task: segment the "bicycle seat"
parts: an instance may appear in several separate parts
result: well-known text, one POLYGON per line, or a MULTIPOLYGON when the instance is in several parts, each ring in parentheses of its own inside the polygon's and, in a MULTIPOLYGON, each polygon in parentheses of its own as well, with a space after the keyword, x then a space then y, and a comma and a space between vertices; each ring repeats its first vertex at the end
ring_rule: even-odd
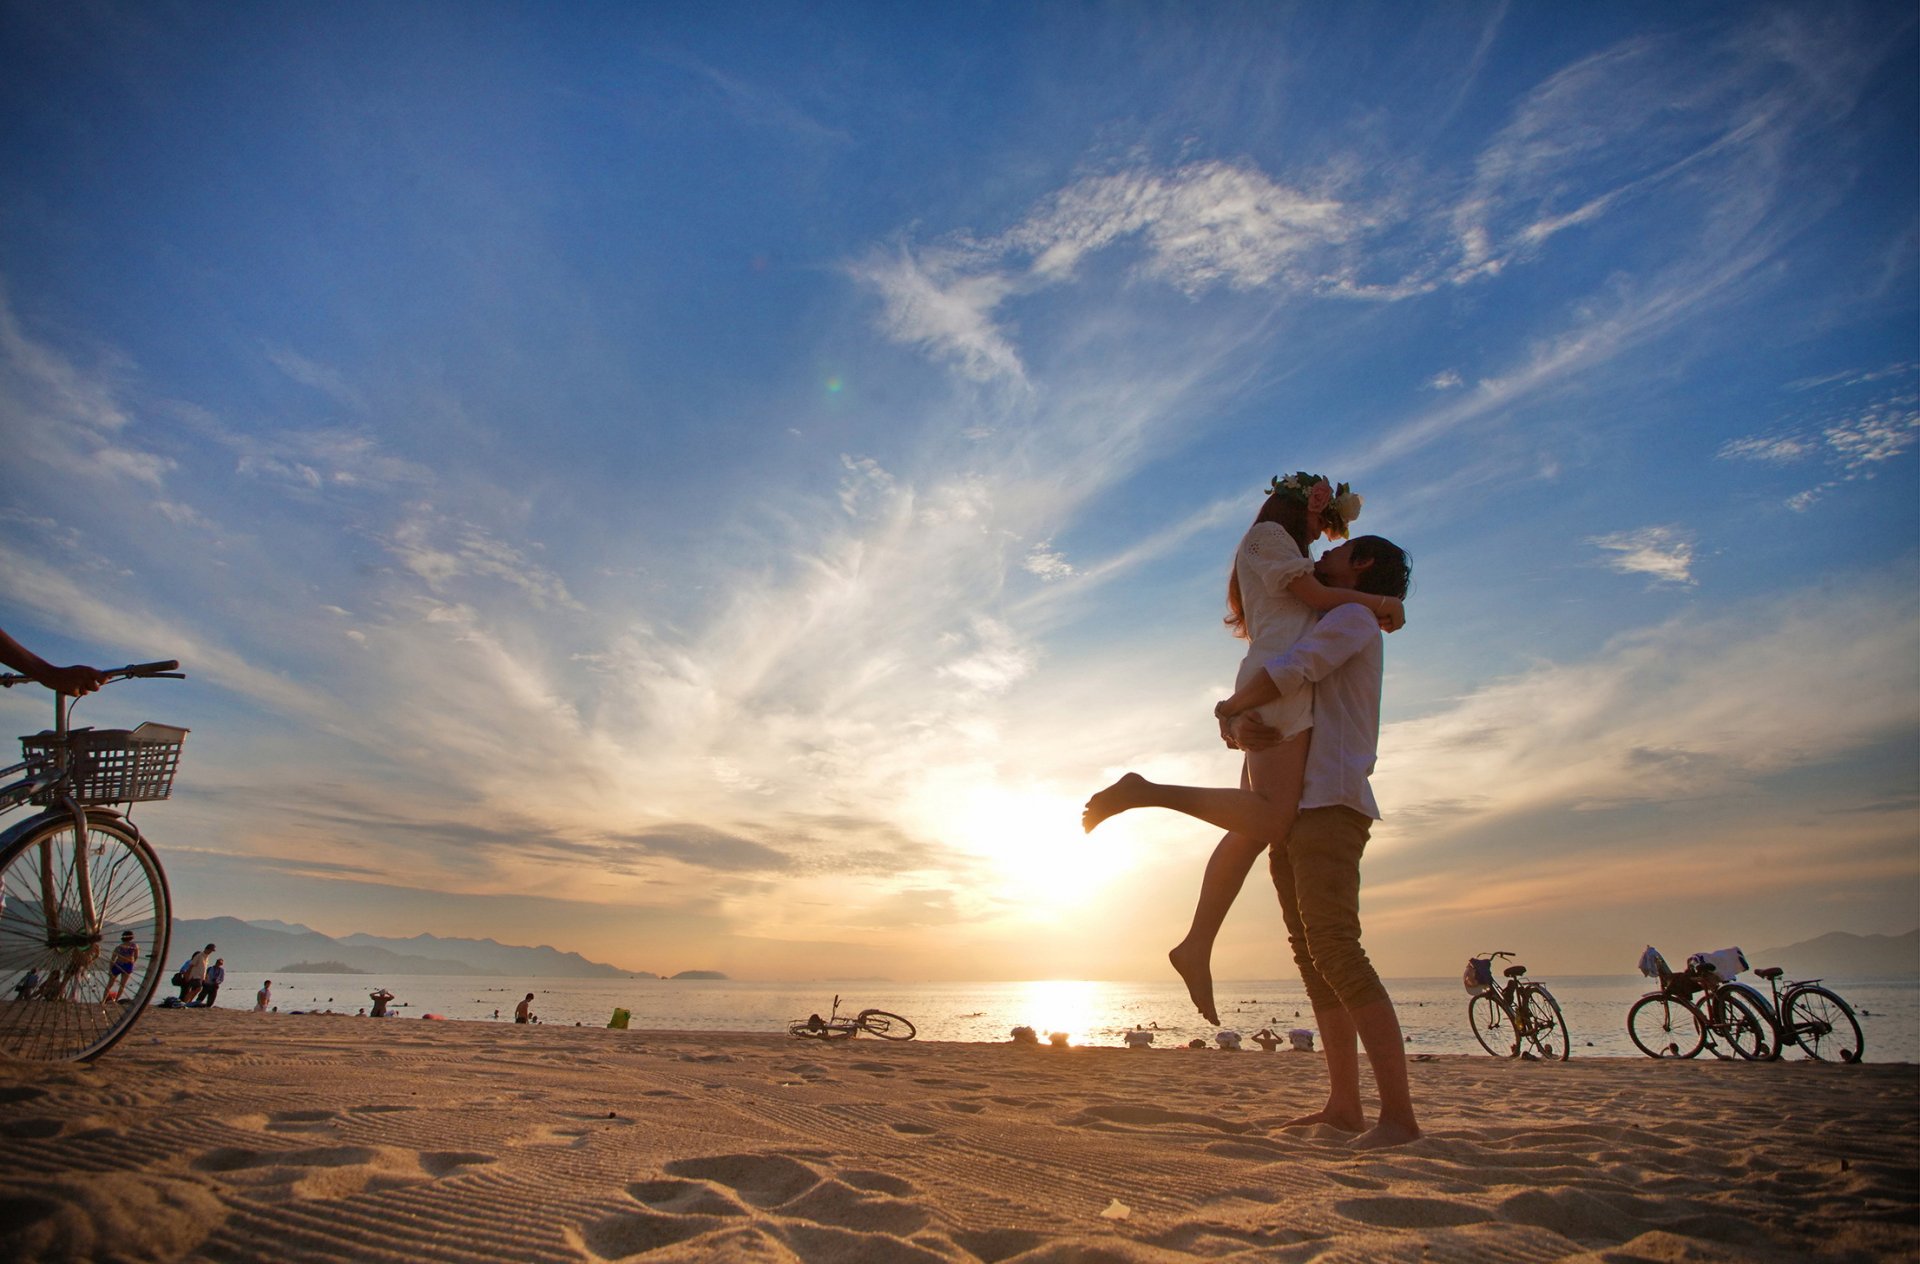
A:
POLYGON ((1522 965, 1515 965, 1505 968, 1503 971, 1504 976, 1510 978, 1517 978, 1523 976, 1526 972, 1526 967, 1522 965))
POLYGON ((1756 969, 1754 973, 1762 979, 1771 980, 1778 978, 1783 974, 1782 968, 1774 967, 1756 969))

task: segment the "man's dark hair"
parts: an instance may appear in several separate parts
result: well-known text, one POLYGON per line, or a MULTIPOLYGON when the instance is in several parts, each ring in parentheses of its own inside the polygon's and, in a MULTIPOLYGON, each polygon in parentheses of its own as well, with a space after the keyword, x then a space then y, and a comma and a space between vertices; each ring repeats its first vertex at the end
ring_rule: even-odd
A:
POLYGON ((1405 551, 1385 538, 1376 536, 1362 536, 1351 540, 1353 562, 1371 562, 1370 566, 1360 570, 1356 584, 1358 591, 1404 599, 1410 584, 1411 562, 1405 551))

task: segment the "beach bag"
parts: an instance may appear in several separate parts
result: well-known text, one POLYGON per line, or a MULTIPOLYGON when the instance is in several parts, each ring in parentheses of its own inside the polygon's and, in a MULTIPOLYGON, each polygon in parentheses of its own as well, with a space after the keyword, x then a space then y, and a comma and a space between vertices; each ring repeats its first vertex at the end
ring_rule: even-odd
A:
POLYGON ((183 986, 185 982, 185 978, 184 974, 180 972, 176 972, 171 978, 171 985, 176 987, 183 986))
POLYGON ((1490 959, 1475 957, 1467 961, 1462 980, 1464 989, 1472 996, 1488 995, 1496 990, 1492 970, 1492 963, 1490 959))
POLYGON ((1668 970, 1663 956, 1650 945, 1645 948, 1638 964, 1639 972, 1645 977, 1658 980, 1668 970))
POLYGON ((1689 971, 1701 972, 1703 967, 1710 966, 1721 981, 1731 980, 1751 967, 1738 946, 1705 953, 1694 953, 1688 959, 1689 971))

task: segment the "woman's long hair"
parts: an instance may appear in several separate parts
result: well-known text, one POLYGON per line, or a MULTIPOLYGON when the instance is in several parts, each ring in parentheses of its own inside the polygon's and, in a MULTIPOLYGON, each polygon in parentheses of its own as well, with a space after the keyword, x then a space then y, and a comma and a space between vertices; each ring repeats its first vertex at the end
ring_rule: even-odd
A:
MULTIPOLYGON (((1255 520, 1254 525, 1264 522, 1272 522, 1282 526, 1299 546, 1303 555, 1307 555, 1312 538, 1308 532, 1307 511, 1304 499, 1296 494, 1276 492, 1269 496, 1255 520)), ((1237 565, 1230 568, 1227 589, 1228 615, 1223 621, 1237 638, 1248 639, 1242 597, 1238 582, 1237 565)))

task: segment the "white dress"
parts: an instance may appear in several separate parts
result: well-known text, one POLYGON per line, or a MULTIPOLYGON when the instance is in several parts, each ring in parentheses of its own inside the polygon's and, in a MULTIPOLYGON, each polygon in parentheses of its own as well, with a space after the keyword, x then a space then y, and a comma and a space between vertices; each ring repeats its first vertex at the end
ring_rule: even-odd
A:
MULTIPOLYGON (((1316 622, 1315 611, 1286 590, 1292 581, 1312 571, 1312 564, 1291 536, 1278 523, 1257 522, 1247 531, 1236 553, 1235 566, 1249 646, 1236 677, 1236 690, 1263 674, 1267 661, 1289 650, 1316 622)), ((1289 739, 1312 726, 1313 688, 1309 686, 1254 710, 1261 720, 1289 739)))

